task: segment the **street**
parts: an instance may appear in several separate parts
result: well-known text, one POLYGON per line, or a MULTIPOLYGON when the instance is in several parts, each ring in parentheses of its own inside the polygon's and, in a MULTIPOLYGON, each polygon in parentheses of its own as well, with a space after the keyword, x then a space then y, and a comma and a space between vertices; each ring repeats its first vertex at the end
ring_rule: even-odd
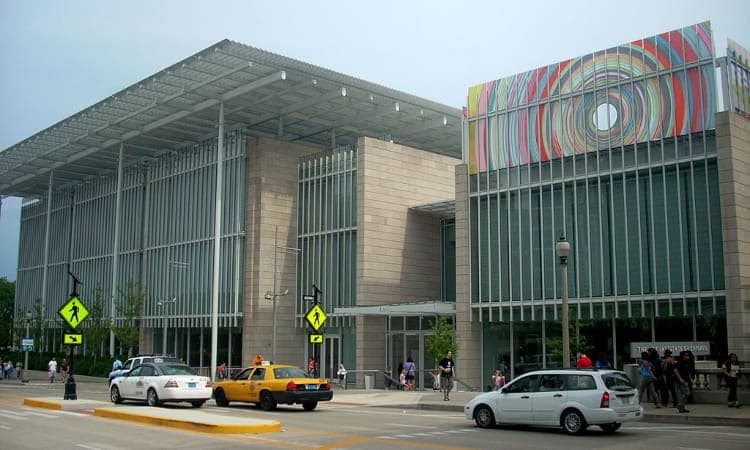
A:
MULTIPOLYGON (((221 435, 193 432, 95 417, 88 412, 57 411, 22 406, 23 397, 63 395, 64 385, 37 383, 26 386, 0 381, 0 448, 36 449, 41 448, 74 449, 184 448, 191 449, 270 448, 333 448, 376 449, 401 447, 439 449, 482 448, 542 449, 557 448, 633 448, 746 449, 750 438, 750 429, 742 427, 718 427, 638 423, 626 424, 615 435, 605 435, 595 426, 582 436, 566 436, 558 429, 544 429, 520 427, 500 427, 488 430, 480 429, 456 412, 409 410, 360 406, 355 404, 323 403, 313 412, 306 412, 300 407, 281 407, 275 412, 263 412, 251 405, 235 404, 228 408, 217 408, 211 400, 201 410, 215 414, 277 420, 282 423, 282 432, 263 434, 221 435)), ((107 400, 106 385, 102 383, 78 383, 78 398, 107 400)), ((190 408, 187 404, 171 408, 190 408)))

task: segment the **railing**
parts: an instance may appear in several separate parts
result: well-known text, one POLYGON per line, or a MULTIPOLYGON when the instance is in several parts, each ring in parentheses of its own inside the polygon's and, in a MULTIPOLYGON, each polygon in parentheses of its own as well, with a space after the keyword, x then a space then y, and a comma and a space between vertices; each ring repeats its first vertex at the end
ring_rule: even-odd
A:
MULTIPOLYGON (((697 369, 695 378, 692 382, 692 388, 694 392, 699 391, 727 391, 726 379, 719 368, 705 369, 697 369)), ((738 391, 750 391, 750 369, 746 369, 748 372, 739 372, 737 385, 738 391)))

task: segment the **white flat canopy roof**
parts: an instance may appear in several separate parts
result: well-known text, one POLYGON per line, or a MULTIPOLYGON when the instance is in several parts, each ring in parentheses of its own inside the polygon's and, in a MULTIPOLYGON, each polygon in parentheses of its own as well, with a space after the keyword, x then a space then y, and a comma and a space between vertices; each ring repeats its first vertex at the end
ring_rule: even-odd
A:
POLYGON ((216 137, 219 105, 224 103, 225 131, 241 129, 250 136, 269 136, 288 141, 296 141, 323 148, 354 144, 361 135, 379 138, 386 136, 397 143, 461 158, 460 110, 356 78, 229 40, 224 40, 115 94, 0 152, 0 195, 32 197, 47 193, 50 171, 54 170, 53 191, 116 173, 120 142, 124 143, 124 167, 143 164, 168 152, 178 152, 204 140, 216 137))
POLYGON ((356 316, 379 315, 385 316, 398 315, 404 316, 411 315, 451 315, 455 314, 455 303, 450 302, 421 302, 419 303, 396 304, 388 305, 366 306, 334 308, 333 314, 336 316, 356 316))

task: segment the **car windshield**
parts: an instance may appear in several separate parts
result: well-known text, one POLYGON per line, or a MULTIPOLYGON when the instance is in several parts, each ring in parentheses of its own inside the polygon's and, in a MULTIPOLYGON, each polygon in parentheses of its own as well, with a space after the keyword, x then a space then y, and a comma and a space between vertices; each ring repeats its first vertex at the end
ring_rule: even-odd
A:
POLYGON ((625 373, 619 372, 613 372, 611 373, 603 374, 602 377, 606 387, 611 390, 620 391, 625 391, 635 389, 635 386, 625 373))
POLYGON ((307 373, 300 368, 294 367, 283 367, 279 368, 274 368, 273 370, 275 379, 292 378, 306 378, 308 377, 307 373))
POLYGON ((163 375, 197 375, 197 372, 189 366, 181 364, 166 364, 158 366, 163 375))

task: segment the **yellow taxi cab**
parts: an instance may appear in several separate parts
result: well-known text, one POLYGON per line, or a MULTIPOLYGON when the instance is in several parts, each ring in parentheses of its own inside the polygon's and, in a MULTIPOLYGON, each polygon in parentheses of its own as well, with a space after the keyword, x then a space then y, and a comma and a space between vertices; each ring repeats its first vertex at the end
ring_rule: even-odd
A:
POLYGON ((226 380, 218 381, 213 384, 213 394, 217 406, 223 407, 228 406, 231 401, 249 402, 254 403, 266 411, 274 410, 278 404, 302 404, 304 410, 309 411, 314 410, 320 401, 330 401, 333 396, 330 383, 324 379, 310 378, 304 370, 296 366, 276 364, 266 364, 247 367, 237 374, 226 380))

